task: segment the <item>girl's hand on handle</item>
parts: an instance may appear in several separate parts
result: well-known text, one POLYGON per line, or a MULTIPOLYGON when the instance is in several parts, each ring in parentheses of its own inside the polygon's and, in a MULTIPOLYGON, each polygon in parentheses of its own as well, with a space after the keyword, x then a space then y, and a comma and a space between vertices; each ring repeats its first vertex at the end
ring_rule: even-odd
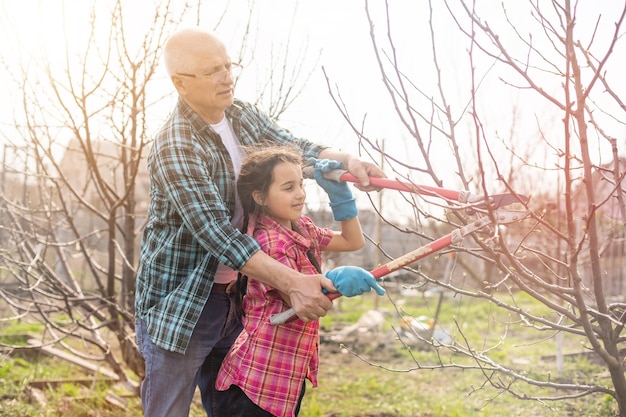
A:
POLYGON ((375 290, 377 294, 381 296, 385 294, 385 290, 379 286, 372 274, 362 268, 354 266, 340 266, 326 273, 326 276, 332 281, 334 285, 341 294, 348 297, 351 297, 375 290))
POLYGON ((332 149, 333 148, 327 148, 322 150, 318 156, 319 159, 326 159, 340 161, 348 172, 358 179, 358 183, 355 185, 357 189, 367 192, 380 190, 380 188, 371 185, 370 177, 386 178, 386 175, 382 169, 373 163, 361 161, 356 155, 332 149))
POLYGON ((324 177, 325 174, 334 170, 343 169, 343 165, 340 161, 325 159, 313 159, 308 160, 313 164, 314 170, 313 176, 318 184, 328 195, 333 216, 336 221, 343 221, 351 219, 358 215, 358 210, 356 205, 356 201, 351 191, 347 182, 330 180, 324 177))

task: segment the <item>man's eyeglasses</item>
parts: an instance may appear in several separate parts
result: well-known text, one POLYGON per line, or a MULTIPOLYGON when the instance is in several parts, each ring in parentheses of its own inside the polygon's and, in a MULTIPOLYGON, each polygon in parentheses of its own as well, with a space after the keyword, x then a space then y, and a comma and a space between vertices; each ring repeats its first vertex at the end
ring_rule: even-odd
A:
POLYGON ((210 79, 215 82, 223 82, 229 74, 233 79, 238 77, 242 73, 243 67, 242 65, 234 63, 230 64, 226 65, 226 69, 218 71, 208 74, 197 74, 181 73, 177 73, 177 75, 194 78, 201 79, 210 79))

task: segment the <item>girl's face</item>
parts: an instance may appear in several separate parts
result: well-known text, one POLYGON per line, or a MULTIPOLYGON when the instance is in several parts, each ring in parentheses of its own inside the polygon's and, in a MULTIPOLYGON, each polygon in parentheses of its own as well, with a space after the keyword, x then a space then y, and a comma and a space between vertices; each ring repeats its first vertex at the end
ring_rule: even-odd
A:
POLYGON ((280 224, 287 227, 291 227, 291 222, 296 220, 301 217, 305 202, 306 194, 303 184, 302 170, 300 165, 291 163, 278 163, 273 170, 273 180, 264 198, 259 192, 255 191, 254 197, 256 202, 264 207, 266 213, 280 224))

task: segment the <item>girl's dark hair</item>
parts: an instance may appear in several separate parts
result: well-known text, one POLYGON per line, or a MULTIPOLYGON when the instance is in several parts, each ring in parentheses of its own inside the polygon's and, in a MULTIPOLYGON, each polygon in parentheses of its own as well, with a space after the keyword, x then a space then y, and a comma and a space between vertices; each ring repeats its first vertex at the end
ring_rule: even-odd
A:
MULTIPOLYGON (((281 163, 290 163, 302 165, 302 159, 299 149, 286 145, 265 145, 264 146, 243 148, 247 155, 241 166, 237 184, 237 190, 243 210, 243 223, 242 232, 246 233, 251 219, 257 217, 264 209, 254 201, 253 194, 257 190, 265 197, 273 180, 273 171, 275 166, 281 163)), ((242 304, 247 285, 247 277, 239 272, 234 295, 235 311, 239 318, 243 317, 244 313, 242 304)))

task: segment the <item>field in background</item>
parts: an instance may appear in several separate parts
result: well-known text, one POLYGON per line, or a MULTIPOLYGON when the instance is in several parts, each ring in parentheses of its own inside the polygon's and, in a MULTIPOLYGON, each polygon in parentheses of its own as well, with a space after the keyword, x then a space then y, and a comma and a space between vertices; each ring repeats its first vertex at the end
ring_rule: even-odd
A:
MULTIPOLYGON (((318 389, 309 385, 300 417, 379 417, 402 416, 412 417, 495 416, 553 417, 572 416, 603 417, 611 416, 613 404, 609 396, 597 395, 581 399, 544 404, 514 399, 511 395, 494 391, 479 372, 451 368, 421 369, 425 366, 455 362, 467 363, 466 359, 452 356, 443 349, 439 351, 419 345, 406 345, 397 340, 400 327, 399 311, 414 316, 433 317, 440 296, 425 297, 421 294, 401 299, 394 294, 395 305, 386 297, 376 299, 377 308, 385 312, 385 322, 382 328, 363 333, 363 337, 350 337, 344 344, 331 338, 374 308, 374 297, 370 295, 338 300, 336 309, 322 320, 321 368, 318 389)), ((109 384, 64 361, 52 358, 35 351, 13 351, 3 348, 0 358, 0 415, 8 417, 60 416, 90 417, 141 416, 139 400, 121 387, 109 384)), ((485 301, 443 297, 437 324, 458 338, 462 329, 464 338, 483 347, 495 346, 490 355, 503 363, 530 374, 545 375, 581 383, 590 378, 604 377, 609 387, 610 383, 603 367, 587 355, 582 345, 565 340, 564 350, 568 355, 561 375, 556 372, 553 356, 556 350, 555 338, 519 326, 517 318, 501 312, 485 301), (501 339, 506 328, 507 336, 501 339)), ((41 331, 38 325, 25 319, 18 324, 4 322, 0 327, 0 342, 7 344, 20 343, 23 334, 33 334, 41 331)), ((531 301, 519 298, 525 309, 542 309, 531 301)), ((205 416, 197 402, 190 416, 205 416)), ((514 386, 517 392, 534 392, 530 387, 514 386)))

